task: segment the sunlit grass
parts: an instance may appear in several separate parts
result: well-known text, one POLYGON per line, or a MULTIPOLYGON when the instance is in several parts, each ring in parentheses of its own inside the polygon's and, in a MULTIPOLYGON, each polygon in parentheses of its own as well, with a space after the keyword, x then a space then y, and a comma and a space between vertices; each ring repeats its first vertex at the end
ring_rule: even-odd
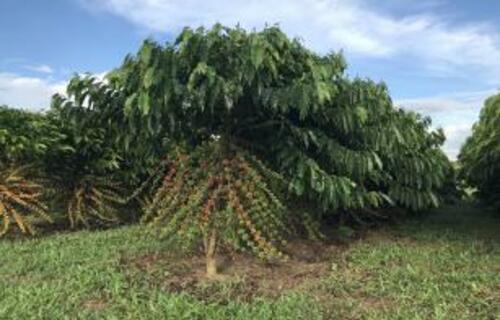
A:
MULTIPOLYGON (((245 302, 238 299, 224 299, 224 303, 213 300, 201 300, 186 293, 170 293, 159 285, 151 285, 151 275, 146 282, 145 277, 122 262, 126 258, 168 250, 168 244, 145 235, 141 226, 127 227, 112 230, 55 235, 39 239, 16 241, 5 240, 0 243, 0 319, 288 319, 495 319, 500 317, 500 260, 499 241, 500 221, 492 215, 469 209, 447 208, 424 218, 412 220, 390 229, 373 231, 364 239, 358 240, 343 252, 331 257, 331 273, 322 280, 300 289, 283 293, 280 298, 274 299, 263 297, 245 302)), ((168 265, 156 268, 168 273, 168 265)), ((222 283, 219 290, 226 290, 222 283)))

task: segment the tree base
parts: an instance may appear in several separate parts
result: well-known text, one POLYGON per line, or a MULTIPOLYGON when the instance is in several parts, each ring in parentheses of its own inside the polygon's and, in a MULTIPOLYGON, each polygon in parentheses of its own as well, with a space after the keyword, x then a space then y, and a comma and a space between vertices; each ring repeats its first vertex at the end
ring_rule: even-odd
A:
POLYGON ((206 266, 206 274, 207 278, 213 278, 217 277, 218 274, 217 269, 216 261, 215 257, 211 256, 213 257, 207 257, 206 266))

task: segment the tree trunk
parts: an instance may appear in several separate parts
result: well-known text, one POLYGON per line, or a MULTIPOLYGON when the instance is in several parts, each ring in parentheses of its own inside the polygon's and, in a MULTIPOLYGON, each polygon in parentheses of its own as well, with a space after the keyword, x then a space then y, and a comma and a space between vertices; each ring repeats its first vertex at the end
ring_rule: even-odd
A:
POLYGON ((216 251, 217 238, 216 229, 212 227, 210 234, 205 237, 204 246, 205 244, 206 266, 206 274, 208 278, 215 278, 217 275, 217 263, 215 255, 216 251))
MULTIPOLYGON (((216 250, 217 248, 217 232, 216 227, 212 225, 210 229, 208 229, 206 234, 204 238, 204 245, 206 260, 206 276, 212 279, 219 278, 217 270, 216 250)), ((229 158, 230 150, 229 134, 225 133, 220 136, 218 144, 220 161, 219 159, 218 164, 220 172, 223 172, 224 168, 223 163, 224 160, 229 158)), ((220 204, 218 204, 216 210, 220 210, 220 204)))

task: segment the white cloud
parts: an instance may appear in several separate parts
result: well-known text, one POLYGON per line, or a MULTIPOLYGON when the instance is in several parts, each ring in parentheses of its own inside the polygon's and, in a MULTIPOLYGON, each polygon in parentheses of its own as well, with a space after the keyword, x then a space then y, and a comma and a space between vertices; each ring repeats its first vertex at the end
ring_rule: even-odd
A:
POLYGON ((471 133, 472 126, 477 120, 480 111, 486 98, 494 94, 497 90, 492 90, 458 93, 411 99, 403 99, 395 101, 395 104, 431 117, 433 120, 433 127, 442 127, 447 138, 446 142, 443 148, 446 153, 451 159, 455 159, 459 152, 461 146, 465 140, 471 133))
POLYGON ((55 93, 62 93, 65 91, 66 81, 53 81, 48 79, 33 77, 25 77, 10 73, 0 73, 0 106, 5 104, 10 106, 33 110, 40 110, 49 109, 51 96, 55 93))
POLYGON ((33 71, 40 73, 50 74, 54 73, 54 72, 53 68, 48 65, 42 64, 40 65, 28 65, 24 66, 25 69, 33 71))
POLYGON ((460 149, 465 140, 471 133, 472 123, 467 123, 465 124, 449 125, 444 127, 443 129, 447 139, 443 149, 450 159, 456 159, 460 151, 460 149))
POLYGON ((470 111, 476 112, 480 109, 485 99, 493 94, 497 91, 491 88, 490 90, 486 90, 470 92, 455 93, 445 94, 428 97, 396 100, 396 104, 400 105, 418 112, 430 115, 434 113, 444 113, 470 111))
POLYGON ((500 76, 500 47, 499 36, 488 24, 451 25, 448 18, 430 13, 397 17, 379 12, 366 0, 343 1, 339 0, 277 0, 273 1, 245 0, 220 1, 212 0, 80 0, 93 9, 102 9, 123 17, 140 26, 154 32, 177 32, 186 25, 196 27, 201 25, 208 26, 218 22, 228 25, 234 25, 238 23, 247 28, 260 28, 266 23, 279 23, 289 34, 303 38, 307 44, 318 50, 345 49, 346 53, 372 57, 384 57, 403 56, 420 62, 425 69, 440 74, 444 73, 465 77, 476 72, 484 73, 488 83, 497 83, 500 76))
MULTIPOLYGON (((17 74, 11 73, 0 72, 0 105, 7 105, 11 107, 27 109, 35 111, 47 110, 50 106, 51 97, 56 93, 65 94, 67 85, 69 80, 56 81, 51 78, 31 77, 22 76, 17 74)), ((99 81, 106 81, 105 76, 108 71, 92 74, 99 81)), ((81 75, 84 76, 83 72, 81 75)))

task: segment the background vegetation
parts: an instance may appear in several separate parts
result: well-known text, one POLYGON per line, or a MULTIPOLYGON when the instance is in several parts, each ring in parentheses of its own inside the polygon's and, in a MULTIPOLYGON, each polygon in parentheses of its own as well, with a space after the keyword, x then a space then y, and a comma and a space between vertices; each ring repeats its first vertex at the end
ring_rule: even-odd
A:
POLYGON ((500 184, 499 180, 500 170, 500 95, 497 94, 487 99, 481 111, 480 118, 473 128, 473 134, 468 138, 463 147, 459 156, 459 160, 461 167, 461 175, 467 182, 471 186, 476 188, 478 197, 484 201, 487 205, 495 207, 498 211, 500 207, 500 184))

